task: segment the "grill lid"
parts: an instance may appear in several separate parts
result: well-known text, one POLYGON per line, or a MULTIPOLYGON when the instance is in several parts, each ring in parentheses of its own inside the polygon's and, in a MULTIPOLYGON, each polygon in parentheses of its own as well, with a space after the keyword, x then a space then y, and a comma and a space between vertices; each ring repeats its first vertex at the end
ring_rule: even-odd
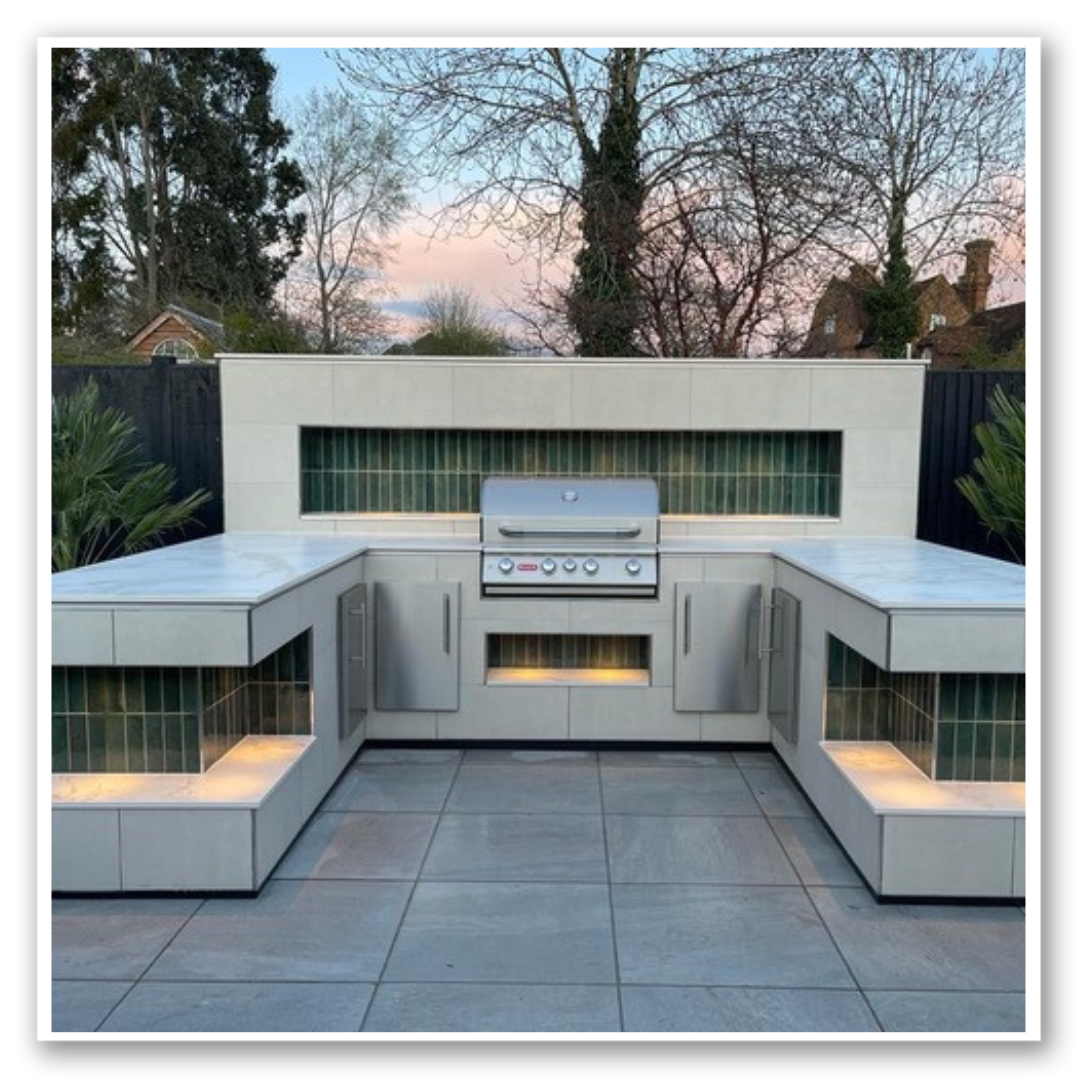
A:
POLYGON ((642 478, 518 477, 493 477, 485 480, 481 492, 482 541, 486 544, 514 544, 535 539, 599 541, 622 544, 631 543, 654 545, 658 542, 659 501, 656 481, 642 478))

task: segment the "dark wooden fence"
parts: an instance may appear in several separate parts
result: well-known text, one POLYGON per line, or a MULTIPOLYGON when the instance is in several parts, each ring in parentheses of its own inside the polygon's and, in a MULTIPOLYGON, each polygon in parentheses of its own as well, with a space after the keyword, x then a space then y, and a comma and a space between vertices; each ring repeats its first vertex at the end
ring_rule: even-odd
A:
POLYGON ((91 376, 99 386, 101 403, 118 408, 133 420, 147 459, 172 467, 177 479, 172 495, 179 499, 201 488, 210 492, 213 498, 196 512, 198 520, 183 530, 182 535, 167 537, 169 543, 181 539, 194 539, 224 531, 220 390, 219 369, 214 365, 183 365, 157 360, 147 365, 54 365, 52 369, 52 393, 63 397, 80 388, 91 376))
POLYGON ((999 537, 989 535, 957 488, 956 479, 971 472, 972 464, 980 451, 974 432, 977 425, 990 417, 990 398, 994 387, 999 385, 1012 396, 1025 400, 1025 375, 1023 371, 930 371, 927 375, 925 398, 917 534, 921 539, 1010 561, 1014 558, 999 537))
MULTIPOLYGON (((53 367, 53 394, 64 395, 79 387, 91 376, 98 382, 103 402, 116 406, 132 417, 149 458, 170 465, 177 474, 176 496, 181 497, 200 487, 210 491, 214 499, 199 512, 199 524, 184 531, 187 538, 214 534, 223 530, 221 419, 219 371, 214 365, 179 365, 156 362, 147 366, 82 365, 53 367)), ((969 473, 979 449, 973 433, 976 425, 989 417, 989 396, 997 383, 1013 396, 1025 397, 1024 372, 943 371, 927 373, 917 535, 922 539, 994 557, 1011 559, 1008 549, 995 537, 989 536, 955 486, 956 478, 969 473)))

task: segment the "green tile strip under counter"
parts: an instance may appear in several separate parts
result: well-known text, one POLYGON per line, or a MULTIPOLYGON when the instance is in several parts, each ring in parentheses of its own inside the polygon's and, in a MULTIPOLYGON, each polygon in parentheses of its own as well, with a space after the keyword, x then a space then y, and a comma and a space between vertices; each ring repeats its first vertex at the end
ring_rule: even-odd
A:
POLYGON ((824 735, 827 740, 890 741, 932 779, 947 781, 1017 782, 1025 780, 1025 683, 1023 674, 921 673, 886 672, 836 638, 830 635, 824 735))
POLYGON ((442 430, 358 429, 313 427, 301 429, 301 508, 303 513, 477 513, 482 479, 494 475, 649 476, 657 480, 662 514, 687 515, 837 517, 840 509, 841 437, 839 432, 679 432, 442 430))
POLYGON ((308 633, 303 633, 252 668, 169 668, 53 667, 52 672, 52 742, 53 772, 154 773, 196 773, 207 770, 246 735, 311 734, 311 698, 308 633))

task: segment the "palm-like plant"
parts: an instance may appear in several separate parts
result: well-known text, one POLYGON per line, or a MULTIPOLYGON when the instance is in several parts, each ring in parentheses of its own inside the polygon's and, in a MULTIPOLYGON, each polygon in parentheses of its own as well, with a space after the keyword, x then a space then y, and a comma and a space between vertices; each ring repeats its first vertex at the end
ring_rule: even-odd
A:
POLYGON ((974 432, 982 453, 973 462, 973 474, 957 479, 957 486, 988 530, 1000 536, 1016 560, 1022 563, 1025 538, 1025 403, 1010 396, 999 385, 994 388, 990 403, 991 420, 977 426, 974 432))
POLYGON ((162 542, 164 533, 192 522, 196 510, 210 499, 210 494, 200 489, 178 502, 169 501, 176 475, 167 465, 146 463, 137 440, 134 422, 117 408, 99 406, 97 384, 91 379, 76 393, 52 400, 52 568, 54 572, 144 550, 162 542))

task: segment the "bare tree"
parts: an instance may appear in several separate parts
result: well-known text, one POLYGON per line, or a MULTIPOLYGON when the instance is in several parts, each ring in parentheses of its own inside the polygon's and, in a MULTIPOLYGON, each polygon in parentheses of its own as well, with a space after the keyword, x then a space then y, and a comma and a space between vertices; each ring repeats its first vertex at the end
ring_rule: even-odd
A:
POLYGON ((852 179, 854 193, 844 222, 862 261, 884 265, 891 247, 902 246, 915 277, 940 261, 962 252, 964 242, 980 236, 996 240, 998 252, 1023 247, 1025 180, 1025 52, 1017 48, 862 48, 828 50, 828 63, 816 65, 798 85, 804 112, 803 145, 852 179))
POLYGON ((340 54, 341 69, 360 92, 373 95, 413 137, 416 156, 438 180, 453 182, 457 194, 442 208, 436 224, 443 229, 496 227, 520 246, 550 260, 572 251, 576 265, 563 299, 581 351, 605 354, 639 350, 640 303, 637 288, 641 216, 651 194, 712 155, 716 143, 698 106, 721 89, 731 95, 750 96, 754 74, 770 60, 767 50, 632 48, 543 48, 515 49, 355 49, 340 54))
POLYGON ((469 288, 457 284, 443 283, 432 287, 423 298, 424 317, 421 336, 413 346, 413 351, 423 355, 487 356, 505 355, 508 350, 506 337, 484 310, 478 298, 469 288))
POLYGON ((291 148, 307 183, 303 201, 308 227, 304 238, 302 256, 290 274, 285 295, 289 312, 310 328, 321 352, 360 348, 387 331, 388 322, 374 300, 385 287, 380 277, 391 254, 390 234, 409 208, 406 168, 397 137, 387 122, 375 123, 343 90, 313 90, 302 102, 292 122, 296 132, 291 148))
POLYGON ((355 88, 379 101, 412 140, 418 166, 455 191, 433 222, 439 230, 496 228, 539 266, 571 267, 561 283, 539 274, 529 323, 548 342, 561 341, 570 328, 577 351, 604 351, 616 340, 642 353, 753 353, 779 337, 790 343, 795 298, 821 285, 838 259, 884 263, 892 233, 902 226, 915 272, 962 249, 963 242, 992 229, 1019 236, 1023 219, 1023 51, 966 49, 536 48, 357 49, 339 54, 340 66, 355 88))

